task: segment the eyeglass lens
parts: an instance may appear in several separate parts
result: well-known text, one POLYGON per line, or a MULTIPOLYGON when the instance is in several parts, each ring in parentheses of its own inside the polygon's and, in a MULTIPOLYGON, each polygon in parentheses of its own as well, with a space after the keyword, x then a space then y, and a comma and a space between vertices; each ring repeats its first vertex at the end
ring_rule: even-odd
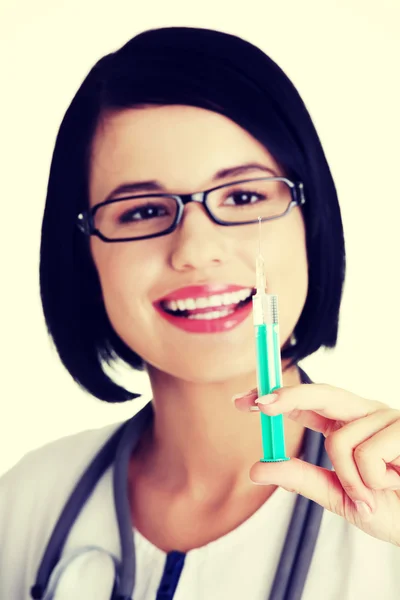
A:
MULTIPOLYGON (((209 192, 206 202, 209 212, 219 221, 228 224, 257 222, 258 218, 271 218, 283 215, 287 210, 292 199, 290 187, 283 181, 267 180, 256 181, 234 184, 209 192)), ((157 234, 169 229, 175 220, 178 210, 178 204, 175 198, 169 197, 148 196, 144 198, 135 198, 121 199, 102 206, 95 212, 94 225, 107 239, 129 239, 157 234)))

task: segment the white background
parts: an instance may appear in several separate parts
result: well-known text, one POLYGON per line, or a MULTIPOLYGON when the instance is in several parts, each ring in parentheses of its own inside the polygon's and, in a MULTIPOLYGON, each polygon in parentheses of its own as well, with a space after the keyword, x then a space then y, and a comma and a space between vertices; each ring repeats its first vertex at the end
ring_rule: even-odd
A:
POLYGON ((1 238, 1 313, 0 473, 9 469, 27 451, 70 433, 126 419, 147 401, 150 390, 144 375, 123 376, 131 388, 145 393, 143 402, 107 405, 81 391, 61 365, 46 333, 39 297, 38 275, 40 230, 51 156, 58 128, 71 99, 94 62, 141 31, 162 26, 193 26, 213 28, 242 36, 262 48, 284 69, 301 93, 317 127, 338 188, 346 236, 348 263, 347 279, 342 308, 339 344, 334 352, 316 354, 302 364, 315 381, 329 383, 400 407, 398 376, 399 336, 400 172, 400 2, 396 0, 287 0, 232 2, 203 0, 196 2, 174 0, 151 2, 59 0, 3 1, 0 10, 0 94, 1 238))

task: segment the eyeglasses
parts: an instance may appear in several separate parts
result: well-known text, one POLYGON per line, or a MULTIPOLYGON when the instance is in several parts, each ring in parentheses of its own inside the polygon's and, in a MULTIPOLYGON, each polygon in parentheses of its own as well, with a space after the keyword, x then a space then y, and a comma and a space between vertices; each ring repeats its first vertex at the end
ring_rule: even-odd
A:
POLYGON ((87 236, 95 235, 105 242, 119 242, 148 239, 168 234, 175 230, 181 221, 185 205, 191 202, 201 203, 212 221, 223 226, 234 226, 258 223, 259 217, 264 221, 274 220, 285 216, 296 206, 302 206, 305 202, 303 184, 299 182, 295 183, 283 177, 274 177, 239 181, 192 194, 158 194, 129 196, 105 201, 78 215, 77 227, 87 236))

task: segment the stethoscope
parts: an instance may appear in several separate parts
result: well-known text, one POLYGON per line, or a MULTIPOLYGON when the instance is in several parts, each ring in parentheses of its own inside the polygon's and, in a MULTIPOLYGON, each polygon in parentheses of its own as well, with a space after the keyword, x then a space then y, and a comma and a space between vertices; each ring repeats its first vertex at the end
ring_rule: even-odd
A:
MULTIPOLYGON (((117 429, 97 454, 84 472, 68 499, 53 530, 38 569, 35 583, 30 590, 31 598, 35 600, 57 600, 56 589, 71 564, 81 562, 88 553, 103 557, 104 572, 108 569, 112 574, 110 589, 107 600, 132 600, 135 583, 136 567, 132 517, 129 504, 128 489, 128 468, 131 455, 140 440, 142 433, 150 424, 153 417, 152 403, 149 403, 139 412, 117 429), (86 546, 75 551, 66 557, 62 557, 63 549, 71 528, 93 490, 106 471, 113 463, 113 492, 121 549, 121 560, 110 552, 95 546, 86 546)), ((324 508, 302 496, 298 495, 268 600, 300 600, 304 587, 317 540, 324 508)), ((330 469, 331 464, 324 447, 324 438, 321 434, 306 429, 302 454, 306 462, 330 469)), ((302 383, 312 383, 307 375, 300 369, 302 383)))

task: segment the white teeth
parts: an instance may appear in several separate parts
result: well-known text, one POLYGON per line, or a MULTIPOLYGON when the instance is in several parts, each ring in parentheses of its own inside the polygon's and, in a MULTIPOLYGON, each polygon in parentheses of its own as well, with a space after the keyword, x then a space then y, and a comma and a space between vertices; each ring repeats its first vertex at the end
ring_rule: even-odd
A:
POLYGON ((164 303, 165 308, 171 311, 175 311, 180 310, 180 311, 191 310, 233 305, 250 297, 252 293, 252 288, 246 288, 238 292, 234 292, 198 298, 188 298, 184 300, 178 300, 176 301, 172 300, 164 303))
POLYGON ((184 311, 182 310, 186 310, 186 301, 182 300, 177 300, 177 305, 179 310, 184 311))
POLYGON ((211 320, 221 318, 233 313, 235 311, 231 309, 224 309, 224 310, 208 312, 206 313, 201 313, 190 315, 188 317, 189 319, 202 320, 211 320))
POLYGON ((251 288, 248 292, 248 290, 243 290, 239 292, 238 293, 240 297, 240 300, 244 300, 250 296, 252 294, 253 290, 251 288))
POLYGON ((198 298, 197 300, 196 298, 195 304, 197 308, 207 308, 209 305, 209 299, 207 298, 198 298))
POLYGON ((196 307, 196 303, 194 299, 187 299, 185 302, 186 307, 190 310, 194 310, 196 307))
MULTIPOLYGON (((224 295, 213 295, 209 297, 209 306, 221 306, 223 303, 224 295)), ((226 294, 227 297, 230 294, 226 294)))

